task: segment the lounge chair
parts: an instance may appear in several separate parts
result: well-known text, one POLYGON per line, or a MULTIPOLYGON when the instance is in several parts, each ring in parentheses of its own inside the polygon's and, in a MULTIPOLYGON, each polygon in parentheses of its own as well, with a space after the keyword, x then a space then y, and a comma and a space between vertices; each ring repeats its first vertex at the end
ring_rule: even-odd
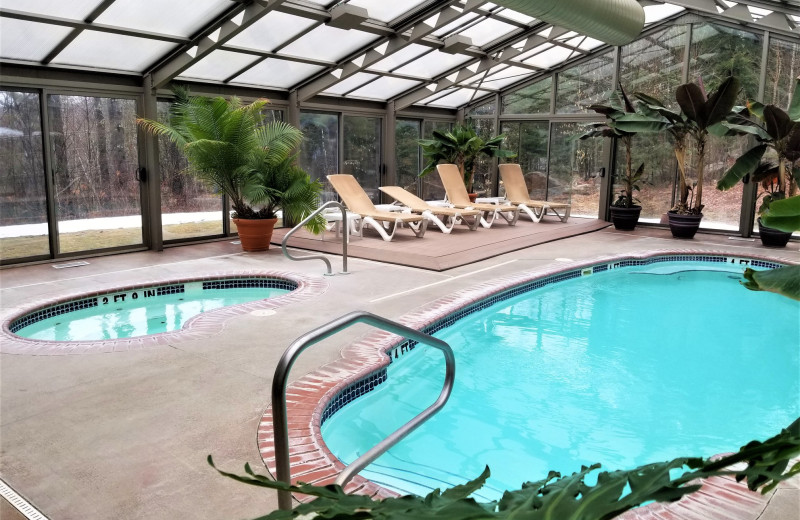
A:
POLYGON ((378 210, 358 182, 352 175, 345 174, 327 175, 329 181, 349 210, 361 217, 358 229, 359 236, 363 236, 363 229, 365 225, 369 225, 375 229, 385 241, 391 241, 398 227, 403 224, 407 224, 417 237, 422 237, 427 229, 428 221, 424 216, 412 214, 378 210), (391 233, 387 232, 385 224, 389 224, 391 233))
POLYGON ((570 214, 570 204, 547 201, 535 200, 530 199, 530 195, 526 184, 522 170, 519 164, 499 164, 500 175, 505 187, 507 200, 512 204, 518 207, 528 215, 534 222, 538 222, 544 217, 548 210, 552 211, 562 222, 566 222, 570 214))
POLYGON ((449 234, 453 228, 459 221, 463 221, 472 231, 476 230, 482 215, 482 211, 430 205, 423 200, 399 186, 386 186, 378 188, 397 201, 410 209, 413 213, 420 214, 438 227, 444 234, 449 234), (472 217, 472 222, 469 221, 469 217, 472 217))
POLYGON ((437 169, 445 189, 448 201, 454 208, 473 209, 484 212, 485 215, 481 217, 481 225, 486 228, 490 228, 497 216, 501 217, 511 226, 515 225, 518 219, 520 210, 515 206, 499 204, 481 203, 471 202, 467 192, 460 172, 457 166, 453 164, 438 164, 437 169))

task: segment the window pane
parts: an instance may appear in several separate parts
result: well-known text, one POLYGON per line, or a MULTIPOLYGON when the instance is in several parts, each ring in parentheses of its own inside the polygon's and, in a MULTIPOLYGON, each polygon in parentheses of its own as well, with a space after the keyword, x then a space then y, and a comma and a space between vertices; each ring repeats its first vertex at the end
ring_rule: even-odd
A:
POLYGON ((281 55, 302 57, 335 62, 376 40, 379 36, 358 30, 346 30, 324 25, 320 25, 279 51, 281 55))
MULTIPOLYGON (((221 235, 223 231, 222 197, 189 174, 185 173, 187 162, 183 153, 170 140, 163 136, 159 136, 159 163, 161 175, 161 203, 163 239, 166 241, 193 237, 221 235)), ((158 116, 160 121, 168 121, 169 102, 158 102, 158 116)))
MULTIPOLYGON (((672 206, 672 195, 676 180, 677 166, 671 142, 665 133, 657 134, 641 134, 634 136, 632 144, 632 167, 634 171, 644 163, 644 175, 639 185, 641 190, 634 193, 634 197, 640 200, 636 203, 642 206, 640 218, 642 222, 660 223, 662 217, 672 206)), ((624 146, 618 141, 616 159, 616 173, 611 203, 616 199, 623 186, 620 182, 620 178, 624 175, 626 160, 624 146)))
POLYGON ((612 90, 613 64, 613 51, 570 68, 558 74, 558 83, 556 103, 556 113, 586 113, 590 112, 586 106, 604 101, 608 91, 612 90))
POLYGON ((784 109, 788 108, 793 92, 795 80, 800 74, 800 44, 771 38, 769 48, 764 104, 773 104, 784 109))
POLYGON ((342 173, 353 175, 375 204, 380 202, 380 192, 378 188, 380 184, 381 149, 381 119, 376 117, 344 116, 343 125, 343 164, 342 173))
POLYGON ((188 37, 192 35, 214 18, 230 7, 230 2, 225 0, 171 0, 167 2, 160 0, 115 0, 100 14, 95 23, 135 29, 152 32, 188 37))
POLYGON ((322 202, 337 200, 337 196, 335 191, 327 180, 327 175, 338 174, 338 146, 339 138, 338 115, 332 114, 301 112, 300 117, 300 128, 304 135, 299 158, 299 165, 314 179, 319 179, 323 184, 322 202))
MULTIPOLYGON (((422 191, 424 200, 443 200, 445 197, 445 191, 437 172, 433 171, 422 178, 422 191)), ((448 121, 423 121, 423 139, 431 139, 433 131, 446 132, 452 128, 453 123, 448 121)), ((427 162, 423 156, 423 165, 427 162)))
POLYGON ((48 97, 48 109, 54 173, 56 210, 59 230, 60 252, 72 252, 138 244, 142 244, 142 222, 140 210, 140 188, 135 176, 138 165, 137 152, 136 102, 129 99, 53 95, 48 97))
POLYGON ((0 91, 0 260, 49 254, 46 202, 39 97, 36 93, 0 91))
MULTIPOLYGON (((493 167, 494 163, 493 159, 481 155, 476 161, 475 166, 475 172, 473 186, 473 192, 477 193, 481 196, 493 196, 496 172, 496 168, 493 167)), ((467 124, 472 126, 475 130, 478 136, 485 141, 497 135, 495 133, 494 118, 490 119, 478 119, 470 120, 467 124)))
POLYGON ((573 138, 584 131, 582 123, 568 122, 570 123, 552 123, 551 134, 549 170, 547 200, 571 203, 571 215, 577 216, 597 218, 599 213, 599 192, 601 183, 598 171, 603 165, 603 155, 604 139, 589 139, 581 141, 573 138))
POLYGON ((0 18, 0 56, 4 58, 33 61, 41 61, 67 36, 72 32, 72 28, 6 18, 0 18))
MULTIPOLYGON (((713 92, 726 77, 733 75, 740 79, 742 89, 739 100, 742 104, 748 99, 757 98, 762 49, 761 36, 753 33, 707 23, 692 26, 692 44, 690 48, 690 77, 694 82, 701 76, 707 92, 713 92)), ((715 189, 716 183, 737 157, 749 148, 747 139, 711 137, 706 146, 703 199, 704 206, 701 227, 705 228, 734 230, 738 229, 742 198, 742 185, 721 193, 715 189)))
POLYGON ((478 106, 468 111, 468 116, 494 115, 496 111, 496 106, 493 98, 492 100, 488 102, 478 106))
POLYGON ((282 88, 288 88, 296 84, 301 80, 323 70, 322 66, 314 65, 287 60, 274 58, 269 58, 246 70, 241 74, 235 77, 231 82, 236 83, 282 88))
POLYGON ((552 86, 552 75, 542 80, 503 96, 502 99, 502 112, 506 114, 529 114, 550 113, 552 86))
POLYGON ((314 25, 316 21, 276 11, 272 11, 230 40, 227 45, 233 47, 240 47, 270 52, 306 29, 314 25))
POLYGON ((642 92, 661 100, 665 105, 676 108, 675 93, 678 85, 682 83, 682 70, 688 34, 688 25, 678 25, 640 39, 622 47, 620 81, 627 93, 642 92))
POLYGON ((695 83, 701 76, 707 92, 712 92, 730 75, 736 76, 741 83, 740 101, 742 105, 748 99, 757 99, 762 50, 762 35, 708 23, 692 25, 692 43, 690 47, 690 58, 689 79, 695 83))
POLYGON ((96 31, 84 30, 53 60, 53 64, 63 64, 113 69, 118 70, 141 72, 161 58, 176 47, 174 43, 96 31))
MULTIPOLYGON (((504 146, 518 154, 516 158, 502 159, 503 162, 519 163, 524 175, 531 198, 537 200, 545 200, 547 196, 547 151, 549 132, 549 123, 545 121, 525 121, 521 122, 507 122, 502 124, 502 133, 506 135, 504 146)), ((498 194, 504 195, 505 191, 501 183, 498 194)))
POLYGON ((396 153, 395 158, 396 162, 397 184, 416 194, 418 193, 418 174, 420 170, 420 148, 418 144, 420 137, 420 121, 397 119, 396 124, 395 137, 396 153))

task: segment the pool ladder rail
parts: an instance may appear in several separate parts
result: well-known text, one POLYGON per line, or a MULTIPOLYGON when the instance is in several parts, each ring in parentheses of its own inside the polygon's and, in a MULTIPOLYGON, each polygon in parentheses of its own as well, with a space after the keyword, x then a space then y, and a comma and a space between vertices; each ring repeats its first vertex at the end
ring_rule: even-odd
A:
POLYGON ((341 210, 342 240, 342 246, 343 250, 342 257, 342 271, 338 274, 349 274, 347 270, 347 247, 349 236, 349 222, 347 212, 344 205, 336 201, 329 201, 322 205, 309 215, 302 221, 289 231, 284 237, 281 245, 284 256, 291 260, 298 261, 318 259, 323 261, 327 267, 327 271, 326 276, 333 276, 332 267, 328 258, 323 255, 310 255, 299 257, 294 257, 288 252, 287 245, 289 239, 293 234, 318 215, 322 213, 329 208, 336 207, 341 210))
MULTIPOLYGON (((354 476, 385 452, 404 438, 444 407, 452 391, 455 375, 455 357, 449 344, 439 339, 396 322, 365 311, 356 311, 342 316, 297 338, 286 350, 279 361, 274 374, 272 386, 272 407, 277 481, 291 484, 291 471, 289 457, 289 444, 286 391, 289 372, 299 355, 307 348, 357 323, 363 323, 441 350, 445 358, 446 367, 443 387, 435 402, 347 466, 336 479, 335 484, 343 487, 354 476)), ((289 491, 278 490, 279 510, 292 510, 292 497, 289 491)))

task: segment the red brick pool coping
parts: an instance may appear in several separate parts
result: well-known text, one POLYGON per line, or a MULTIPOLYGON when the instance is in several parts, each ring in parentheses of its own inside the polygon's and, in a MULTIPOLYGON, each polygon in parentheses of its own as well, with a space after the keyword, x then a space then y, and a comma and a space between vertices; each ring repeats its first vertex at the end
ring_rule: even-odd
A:
POLYGON ((192 277, 155 279, 131 285, 118 286, 86 293, 74 293, 54 299, 43 300, 7 311, 2 323, 0 353, 28 355, 58 355, 119 352, 146 349, 170 344, 179 341, 207 338, 221 332, 229 318, 258 310, 276 309, 286 305, 316 297, 325 292, 328 285, 324 278, 313 278, 289 272, 256 270, 241 271, 223 271, 192 277), (268 278, 288 280, 297 284, 297 288, 285 294, 271 298, 224 307, 199 314, 187 321, 180 330, 137 337, 92 341, 57 342, 24 338, 13 333, 9 327, 16 320, 38 309, 85 298, 98 297, 112 293, 125 292, 158 286, 225 279, 244 279, 248 278, 268 278))
MULTIPOLYGON (((349 385, 389 365, 388 350, 405 340, 398 336, 381 330, 364 336, 342 349, 340 358, 301 378, 287 388, 287 402, 292 483, 331 484, 345 467, 330 451, 323 441, 320 430, 322 414, 328 403, 349 385)), ((420 330, 469 305, 533 280, 591 266, 626 260, 637 260, 671 255, 722 256, 731 258, 792 264, 797 263, 790 259, 720 251, 684 250, 658 250, 597 258, 588 261, 572 262, 549 268, 524 272, 484 282, 436 300, 400 317, 397 321, 412 328, 420 330)), ((748 491, 746 486, 729 477, 708 479, 700 491, 671 504, 656 503, 629 511, 620 517, 626 520, 695 520, 715 518, 735 520, 755 520, 761 513, 770 498, 748 491)), ((275 455, 271 405, 265 411, 259 424, 257 442, 262 459, 269 472, 275 476, 275 455)), ((382 498, 400 495, 358 475, 345 486, 345 491, 382 498)), ((311 501, 309 496, 295 495, 296 500, 311 501)))

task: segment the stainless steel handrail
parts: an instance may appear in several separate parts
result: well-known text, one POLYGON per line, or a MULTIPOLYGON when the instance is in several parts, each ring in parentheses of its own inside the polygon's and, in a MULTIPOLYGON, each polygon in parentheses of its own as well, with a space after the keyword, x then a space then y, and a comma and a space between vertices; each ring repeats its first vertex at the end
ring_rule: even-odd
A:
POLYGON ((349 229, 349 224, 345 207, 340 203, 336 201, 329 201, 318 208, 307 217, 288 232, 285 235, 281 245, 283 253, 288 259, 297 261, 319 259, 323 261, 327 267, 327 271, 326 275, 332 276, 332 269, 330 261, 324 255, 311 255, 300 257, 294 257, 287 251, 287 243, 290 236, 323 211, 330 207, 336 207, 340 208, 342 215, 342 238, 343 251, 342 258, 343 266, 341 274, 347 274, 347 248, 349 229))
MULTIPOLYGON (((305 349, 356 323, 364 323, 441 350, 445 356, 446 368, 444 384, 441 392, 434 403, 346 467, 336 480, 336 484, 343 486, 356 474, 386 451, 413 431, 443 407, 447 401, 453 388, 455 373, 455 359, 452 349, 446 342, 398 323, 365 311, 355 311, 334 320, 299 337, 289 346, 280 359, 274 374, 272 388, 272 406, 276 467, 276 480, 291 484, 291 474, 289 456, 288 422, 285 396, 289 371, 297 358, 305 349)), ((279 509, 288 510, 292 508, 291 493, 287 491, 278 491, 279 509)))

